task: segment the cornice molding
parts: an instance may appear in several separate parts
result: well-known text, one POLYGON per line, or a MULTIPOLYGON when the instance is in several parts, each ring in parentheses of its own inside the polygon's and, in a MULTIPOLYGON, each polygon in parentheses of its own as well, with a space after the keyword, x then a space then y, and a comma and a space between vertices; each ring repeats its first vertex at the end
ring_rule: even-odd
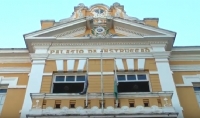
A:
POLYGON ((170 65, 171 70, 174 71, 200 71, 200 65, 170 65))
POLYGON ((147 35, 145 34, 136 32, 136 31, 125 28, 117 26, 114 26, 114 28, 116 32, 117 33, 129 36, 135 36, 144 37, 142 36, 147 35))
POLYGON ((28 54, 29 53, 28 49, 20 50, 16 49, 12 50, 5 49, 1 49, 0 52, 0 54, 4 53, 2 54, 7 53, 21 53, 28 54))
POLYGON ((77 24, 86 22, 86 19, 84 18, 80 19, 74 20, 73 21, 59 25, 49 28, 42 30, 37 31, 27 34, 25 34, 25 39, 28 37, 33 37, 47 33, 53 31, 61 29, 67 27, 72 26, 77 24))
POLYGON ((26 88, 26 85, 17 85, 18 79, 18 77, 8 77, 0 76, 0 84, 8 84, 8 88, 26 88))
POLYGON ((200 75, 198 74, 196 75, 184 75, 182 76, 183 80, 184 83, 182 84, 176 84, 176 87, 185 87, 185 86, 189 87, 193 87, 193 83, 196 82, 198 82, 199 84, 200 80, 200 75))
MULTIPOLYGON (((126 42, 122 41, 113 42, 113 40, 107 40, 103 41, 100 41, 96 42, 98 41, 92 42, 82 42, 78 41, 80 42, 63 43, 53 43, 45 42, 41 43, 43 42, 39 43, 32 43, 33 46, 50 46, 52 43, 52 46, 95 46, 104 45, 102 46, 107 45, 143 45, 158 44, 166 44, 169 42, 165 41, 145 41, 147 40, 133 42, 133 41, 126 42)), ((120 39, 124 39, 124 36, 123 38, 121 37, 117 39, 119 39, 122 38, 120 39)))
MULTIPOLYGON (((150 58, 165 59, 169 57, 170 52, 143 52, 141 53, 103 53, 102 59, 103 58, 117 58, 121 59, 134 58, 150 58)), ((40 60, 46 59, 49 60, 56 60, 60 59, 64 60, 69 59, 90 58, 100 58, 100 53, 90 53, 74 54, 49 54, 45 53, 47 54, 42 53, 41 55, 41 53, 35 54, 36 53, 32 53, 30 54, 32 59, 34 60, 38 59, 37 60, 41 59, 40 60)))
POLYGON ((29 73, 31 71, 31 67, 0 67, 0 73, 29 73))
POLYGON ((174 55, 172 52, 171 55, 169 59, 171 61, 200 61, 200 54, 198 53, 195 55, 187 55, 189 54, 181 55, 174 55))
POLYGON ((30 56, 24 57, 20 56, 22 57, 8 56, 10 57, 7 56, 3 57, 5 56, 1 56, 0 59, 0 63, 31 63, 31 61, 30 56))
POLYGON ((82 27, 80 27, 75 29, 64 32, 56 35, 53 36, 55 37, 72 37, 85 33, 86 30, 86 26, 82 27))
MULTIPOLYGON (((166 91, 162 92, 141 92, 133 93, 135 92, 129 93, 119 93, 119 98, 123 98, 142 97, 169 97, 171 98, 173 93, 174 92, 168 91, 170 92, 165 92, 166 91)), ((73 94, 66 94, 68 93, 62 94, 52 94, 36 93, 31 93, 31 98, 34 99, 38 99, 42 98, 49 99, 57 99, 61 98, 65 99, 69 99, 73 98, 73 99, 77 98, 80 99, 85 98, 85 95, 73 94)), ((101 94, 95 93, 90 93, 89 95, 88 93, 88 98, 92 99, 101 98, 101 94)), ((114 98, 113 93, 104 93, 104 97, 107 98, 114 98)))
POLYGON ((160 29, 162 28, 157 28, 145 25, 139 24, 140 23, 135 23, 130 21, 118 18, 117 18, 112 19, 116 22, 126 24, 128 25, 137 27, 152 31, 156 32, 170 36, 171 36, 175 37, 176 33, 168 30, 160 29))

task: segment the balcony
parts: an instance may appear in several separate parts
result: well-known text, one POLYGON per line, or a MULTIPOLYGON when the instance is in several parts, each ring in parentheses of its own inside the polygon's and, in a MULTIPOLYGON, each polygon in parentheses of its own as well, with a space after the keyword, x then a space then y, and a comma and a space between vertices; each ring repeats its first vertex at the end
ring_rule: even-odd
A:
POLYGON ((80 118, 87 117, 123 117, 121 118, 128 117, 149 117, 155 118, 155 117, 159 118, 164 117, 176 118, 178 115, 174 108, 171 104, 171 99, 173 92, 147 92, 143 93, 119 93, 119 97, 120 105, 118 107, 114 105, 114 98, 113 93, 105 93, 104 96, 105 100, 105 104, 106 104, 102 110, 98 103, 97 105, 98 100, 101 100, 101 94, 99 93, 91 93, 87 95, 87 99, 91 102, 89 109, 84 107, 84 102, 86 98, 86 95, 72 94, 44 94, 40 93, 36 94, 31 94, 31 97, 33 101, 33 107, 29 112, 27 115, 27 118, 48 118, 53 118, 57 117, 61 118, 70 117, 75 118, 82 117, 80 118), (68 103, 70 99, 72 100, 76 100, 79 102, 72 109, 69 104, 70 103, 68 103), (61 103, 60 104, 60 108, 56 108, 54 104, 56 100, 60 100, 63 102, 61 103), (128 99, 135 99, 134 104, 136 105, 132 106, 129 106, 128 99), (141 101, 145 99, 149 99, 149 104, 150 105, 146 106, 141 101), (159 105, 155 102, 158 98, 160 99, 161 97, 161 105, 159 105), (42 100, 44 100, 48 103, 45 103, 45 108, 44 108, 42 100), (79 101, 81 101, 82 99, 83 103, 79 101))

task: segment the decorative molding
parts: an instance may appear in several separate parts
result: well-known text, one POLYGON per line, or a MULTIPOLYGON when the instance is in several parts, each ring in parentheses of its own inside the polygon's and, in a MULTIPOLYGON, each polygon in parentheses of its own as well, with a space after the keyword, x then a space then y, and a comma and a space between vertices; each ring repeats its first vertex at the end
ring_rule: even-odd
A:
POLYGON ((170 67, 172 71, 200 71, 200 65, 171 65, 170 67))
POLYGON ((49 28, 41 30, 36 31, 31 33, 25 34, 25 39, 27 39, 29 37, 33 37, 47 33, 61 29, 65 28, 66 27, 72 26, 77 24, 86 22, 86 19, 84 18, 80 18, 82 19, 73 20, 69 22, 61 24, 62 25, 59 25, 49 28))
MULTIPOLYGON (((31 44, 34 46, 51 46, 49 45, 56 46, 99 46, 103 45, 101 46, 110 45, 132 45, 130 46, 137 45, 143 45, 158 44, 166 44, 169 42, 165 41, 133 41, 135 42, 131 41, 131 37, 122 37, 124 38, 120 37, 119 38, 115 37, 115 38, 113 37, 112 39, 104 41, 92 42, 78 42, 62 43, 53 43, 53 44, 48 42, 34 43, 31 44), (117 40, 115 39, 130 39, 130 41, 129 42, 119 41, 121 42, 117 41, 113 42, 113 40, 117 40)), ((84 36, 84 39, 88 39, 90 38, 85 38, 84 36)), ((77 39, 79 38, 74 38, 77 39)))
POLYGON ((114 26, 114 28, 116 32, 117 33, 129 36, 137 36, 142 37, 146 35, 146 34, 136 32, 136 31, 128 29, 122 27, 116 26, 114 26))
MULTIPOLYGON (((88 72, 88 75, 101 75, 101 72, 88 72)), ((103 75, 114 75, 114 72, 103 72, 103 75)), ((52 76, 54 74, 52 73, 43 73, 43 76, 52 76)), ((158 74, 158 72, 156 71, 149 71, 149 74, 158 74)))
MULTIPOLYGON (((102 56, 103 60, 105 58, 113 58, 126 59, 130 59, 137 58, 135 59, 142 58, 156 58, 154 57, 158 58, 165 59, 169 57, 169 52, 144 52, 140 53, 103 53, 103 58, 102 56), (157 56, 154 56, 155 55, 157 56)), ((34 60, 35 59, 39 59, 56 60, 61 60, 72 59, 76 59, 93 58, 100 58, 100 54, 98 53, 89 53, 73 54, 38 54, 32 53, 30 54, 32 59, 34 60)))
POLYGON ((28 49, 18 50, 20 49, 16 49, 10 50, 12 49, 8 49, 4 48, 6 49, 1 49, 0 52, 0 54, 4 53, 2 54, 7 53, 19 53, 22 54, 20 53, 28 54, 29 53, 28 49))
POLYGON ((8 88, 26 88, 26 85, 17 85, 18 79, 18 77, 8 77, 0 76, 0 84, 8 84, 8 88))
POLYGON ((160 29, 162 28, 157 28, 145 25, 144 25, 137 23, 132 22, 128 20, 126 20, 119 18, 116 18, 112 19, 116 22, 121 23, 128 25, 137 27, 152 31, 163 34, 170 36, 171 36, 175 37, 176 33, 168 30, 160 29))
POLYGON ((199 52, 195 52, 197 53, 194 55, 187 55, 191 53, 192 52, 188 52, 186 53, 184 54, 186 55, 176 55, 172 53, 171 54, 170 58, 168 59, 171 61, 200 61, 200 56, 199 52))
POLYGON ((159 74, 158 71, 149 71, 149 74, 159 74))
POLYGON ((72 37, 85 33, 86 29, 86 26, 82 27, 81 27, 71 30, 64 32, 53 36, 57 38, 58 37, 62 37, 60 38, 65 37, 72 37))
MULTIPOLYGON (((130 98, 137 97, 135 98, 142 97, 158 97, 162 96, 165 97, 169 97, 171 98, 173 94, 173 92, 169 91, 164 91, 162 92, 141 92, 133 93, 135 92, 125 93, 119 93, 119 98, 130 98)), ((39 99, 43 98, 48 99, 60 99, 58 98, 67 99, 72 99, 70 98, 77 99, 84 99, 85 97, 85 95, 76 94, 72 93, 73 94, 68 93, 62 94, 55 94, 39 93, 31 93, 31 98, 34 99, 39 99)), ((88 99, 94 99, 101 98, 101 94, 99 93, 89 93, 88 95, 88 99)), ((107 98, 114 98, 113 93, 104 93, 104 97, 107 98)))
MULTIPOLYGON (((7 56, 3 57, 2 55, 0 58, 0 63, 31 63, 31 60, 29 56, 25 57, 21 56, 22 57, 9 56, 10 57, 7 56)), ((16 52, 16 54, 17 54, 17 53, 16 52)))
POLYGON ((196 74, 198 75, 184 75, 182 76, 183 80, 183 83, 185 84, 176 84, 176 87, 182 87, 187 86, 191 87, 194 85, 191 83, 196 82, 200 82, 200 74, 196 74))
POLYGON ((30 67, 0 67, 0 73, 28 73, 32 70, 31 69, 30 67))

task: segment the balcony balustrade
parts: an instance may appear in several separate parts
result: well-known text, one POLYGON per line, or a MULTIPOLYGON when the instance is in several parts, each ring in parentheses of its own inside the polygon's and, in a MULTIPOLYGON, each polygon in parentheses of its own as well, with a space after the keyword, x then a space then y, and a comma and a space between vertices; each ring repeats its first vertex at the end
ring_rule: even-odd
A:
POLYGON ((138 92, 140 93, 119 93, 119 100, 120 106, 115 105, 114 102, 115 101, 113 93, 105 93, 104 96, 105 101, 105 105, 103 109, 101 107, 99 100, 101 100, 101 94, 99 93, 90 93, 86 95, 72 94, 45 94, 41 93, 31 94, 31 97, 33 101, 33 108, 27 113, 27 117, 30 118, 48 118, 53 118, 57 117, 61 118, 68 117, 89 117, 140 117, 166 117, 175 118, 179 115, 178 114, 171 103, 171 98, 173 94, 173 92, 150 92, 142 93, 138 92), (75 100, 80 101, 73 107, 75 108, 70 108, 69 101, 70 100, 76 101, 75 100), (85 102, 84 102, 86 99, 90 100, 90 107, 85 108, 85 102), (62 101, 61 102, 59 108, 56 108, 54 103, 58 100, 62 101), (136 101, 134 101, 134 106, 130 106, 130 103, 127 101, 131 99, 136 101), (141 101, 145 99, 149 102, 147 106, 141 101), (160 99, 160 105, 158 105, 157 100, 160 99), (45 108, 43 102, 45 99, 45 108), (80 103, 81 100, 83 103, 80 103), (65 101, 68 100, 67 102, 65 101))

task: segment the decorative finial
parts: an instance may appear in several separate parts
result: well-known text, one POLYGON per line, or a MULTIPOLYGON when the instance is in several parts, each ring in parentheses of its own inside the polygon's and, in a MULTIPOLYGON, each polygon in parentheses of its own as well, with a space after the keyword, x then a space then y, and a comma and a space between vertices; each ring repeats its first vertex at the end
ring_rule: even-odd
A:
POLYGON ((168 103, 168 99, 166 98, 164 98, 165 103, 164 106, 165 107, 171 106, 172 105, 168 103))
POLYGON ((36 105, 32 106, 34 107, 32 108, 39 109, 42 107, 40 106, 39 105, 39 100, 36 100, 36 105))

